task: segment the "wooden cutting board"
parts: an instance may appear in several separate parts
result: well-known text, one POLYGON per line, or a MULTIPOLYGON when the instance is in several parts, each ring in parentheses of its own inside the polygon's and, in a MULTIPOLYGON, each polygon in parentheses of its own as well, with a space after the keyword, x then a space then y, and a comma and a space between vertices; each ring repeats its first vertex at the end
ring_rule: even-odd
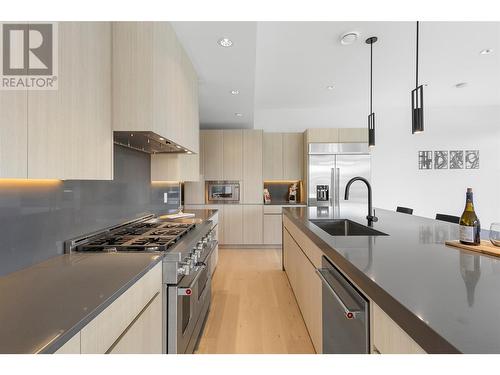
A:
POLYGON ((481 240, 481 244, 477 246, 466 245, 461 243, 457 240, 452 241, 446 241, 445 244, 451 246, 458 248, 482 253, 495 256, 500 256, 500 247, 495 246, 489 241, 485 240, 481 240))

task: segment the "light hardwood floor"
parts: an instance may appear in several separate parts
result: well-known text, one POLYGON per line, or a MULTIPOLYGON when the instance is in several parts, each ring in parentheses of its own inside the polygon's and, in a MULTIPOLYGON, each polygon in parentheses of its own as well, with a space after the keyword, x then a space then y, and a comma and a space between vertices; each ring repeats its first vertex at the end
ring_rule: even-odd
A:
POLYGON ((273 249, 220 249, 218 266, 212 282, 212 306, 196 353, 244 354, 257 353, 277 354, 282 353, 310 354, 315 352, 287 278, 281 267, 281 250, 273 249))

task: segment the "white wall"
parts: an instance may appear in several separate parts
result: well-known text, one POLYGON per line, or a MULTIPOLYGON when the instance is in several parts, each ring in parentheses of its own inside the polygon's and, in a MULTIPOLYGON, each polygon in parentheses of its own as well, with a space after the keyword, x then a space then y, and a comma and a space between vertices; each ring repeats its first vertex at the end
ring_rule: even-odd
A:
POLYGON ((491 222, 500 222, 500 106, 493 107, 425 108, 425 130, 423 134, 411 135, 410 108, 384 109, 376 112, 376 146, 373 150, 372 167, 372 177, 374 192, 374 205, 383 208, 394 209, 399 205, 413 208, 415 215, 434 217, 436 212, 460 216, 464 208, 466 187, 472 187, 474 192, 475 207, 483 228, 488 229, 491 222), (418 150, 459 150, 476 149, 480 150, 480 170, 418 170, 418 150))

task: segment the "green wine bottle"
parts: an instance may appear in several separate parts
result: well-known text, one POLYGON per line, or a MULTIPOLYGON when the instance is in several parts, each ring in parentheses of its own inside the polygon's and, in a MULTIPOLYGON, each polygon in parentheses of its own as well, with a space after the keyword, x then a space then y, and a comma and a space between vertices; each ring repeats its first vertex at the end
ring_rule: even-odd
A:
POLYGON ((460 231, 459 229, 460 237, 460 242, 467 245, 480 245, 480 222, 474 210, 473 197, 472 189, 468 187, 466 194, 466 203, 464 211, 460 219, 460 231))

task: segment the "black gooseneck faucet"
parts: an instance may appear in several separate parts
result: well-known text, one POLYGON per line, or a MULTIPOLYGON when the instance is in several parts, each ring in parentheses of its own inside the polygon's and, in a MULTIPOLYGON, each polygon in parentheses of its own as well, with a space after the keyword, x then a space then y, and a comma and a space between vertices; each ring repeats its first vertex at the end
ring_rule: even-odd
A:
POLYGON ((361 181, 365 183, 367 187, 368 191, 368 216, 367 214, 366 218, 368 221, 368 225, 372 227, 373 223, 378 221, 378 218, 373 214, 372 216, 372 189, 370 183, 365 178, 361 177, 354 177, 347 183, 345 191, 345 200, 349 200, 349 189, 353 182, 357 181, 361 181))

